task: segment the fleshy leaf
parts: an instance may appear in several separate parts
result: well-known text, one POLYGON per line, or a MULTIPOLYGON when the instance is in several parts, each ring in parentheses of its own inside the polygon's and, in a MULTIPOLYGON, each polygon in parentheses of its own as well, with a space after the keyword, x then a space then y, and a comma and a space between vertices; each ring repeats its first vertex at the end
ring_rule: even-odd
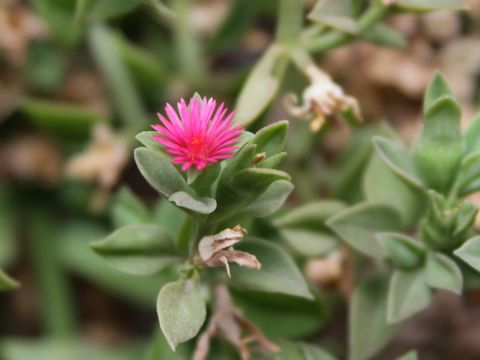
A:
POLYGON ((174 251, 174 241, 168 231, 161 226, 149 224, 138 224, 126 226, 115 231, 104 239, 97 241, 91 243, 91 248, 113 266, 119 270, 136 275, 149 275, 160 271, 168 265, 180 261, 174 251))
POLYGON ((265 152, 267 157, 273 156, 282 151, 284 147, 288 129, 288 121, 284 120, 269 125, 259 130, 252 139, 250 143, 257 145, 256 152, 259 153, 265 152))
POLYGON ((384 249, 387 255, 397 267, 405 269, 412 269, 418 267, 424 259, 426 250, 424 246, 415 239, 399 233, 379 233, 375 235, 384 249))
POLYGON ((154 131, 145 131, 138 133, 135 137, 137 140, 148 148, 152 150, 158 151, 161 154, 163 154, 163 148, 161 144, 153 139, 153 136, 157 134, 158 136, 158 132, 154 131))
POLYGON ((433 103, 442 97, 447 96, 453 97, 453 94, 449 86, 443 77, 440 72, 437 71, 434 76, 427 89, 424 98, 423 109, 424 115, 428 112, 433 103))
POLYGON ((391 207, 387 205, 379 203, 362 203, 351 207, 335 215, 327 221, 327 225, 332 229, 345 241, 356 250, 368 256, 381 259, 385 256, 382 248, 375 238, 375 234, 379 232, 400 230, 402 221, 397 211, 391 207))
POLYGON ((318 0, 313 9, 308 15, 309 19, 319 24, 328 26, 341 31, 353 34, 358 33, 358 25, 353 16, 352 0, 318 0))
POLYGON ((415 146, 415 160, 420 173, 425 182, 432 188, 443 193, 448 190, 457 172, 462 158, 464 154, 464 149, 463 138, 460 132, 460 125, 461 111, 457 102, 450 96, 445 96, 436 100, 427 107, 422 131, 419 139, 415 146))
POLYGON ((265 110, 272 100, 279 89, 282 77, 287 67, 288 61, 288 53, 286 48, 276 45, 272 45, 265 53, 250 73, 241 91, 236 104, 236 114, 234 118, 235 123, 245 127, 256 119, 265 110))
POLYGON ((180 191, 171 195, 168 200, 176 204, 178 207, 190 210, 202 214, 209 214, 216 210, 217 204, 215 199, 208 197, 196 197, 184 191, 180 191))
POLYGON ((284 203, 292 191, 294 187, 290 181, 284 180, 280 180, 272 183, 267 189, 267 190, 263 193, 254 201, 241 212, 256 217, 264 217, 269 216, 278 210, 284 203))
POLYGON ((480 271, 480 236, 476 236, 466 241, 460 248, 459 248, 454 251, 454 254, 475 269, 475 270, 480 271))
POLYGON ((187 183, 175 167, 167 157, 163 156, 152 150, 145 148, 137 148, 134 153, 136 163, 141 173, 150 185, 162 194, 168 198, 173 194, 180 191, 185 191, 188 187, 187 183))
POLYGON ((460 295, 463 288, 463 278, 461 270, 456 263, 447 256, 440 253, 430 253, 427 258, 426 271, 426 281, 432 288, 449 290, 460 295))
POLYGON ((349 319, 349 360, 362 360, 371 358, 374 355, 387 343, 397 330, 397 326, 387 323, 387 296, 388 284, 387 279, 382 276, 376 276, 364 280, 359 284, 355 290, 350 304, 349 319), (365 328, 365 324, 368 324, 368 332, 365 328))
POLYGON ((406 149, 395 141, 378 136, 375 136, 373 140, 376 150, 382 159, 392 171, 408 184, 409 184, 416 188, 422 189, 424 186, 423 182, 415 167, 413 159, 406 149))
POLYGON ((249 239, 236 244, 236 249, 255 255, 260 262, 262 266, 260 270, 254 270, 232 266, 232 277, 231 284, 236 287, 263 292, 274 293, 279 293, 311 299, 313 298, 303 277, 292 258, 279 246, 273 243, 259 239, 249 239))
POLYGON ((425 308, 429 305, 431 301, 432 293, 427 283, 424 269, 418 269, 420 270, 408 271, 395 270, 390 280, 388 296, 388 313, 387 318, 389 323, 395 323, 403 320, 425 308))
POLYGON ((163 286, 158 296, 157 303, 157 312, 161 329, 173 351, 178 344, 182 343, 196 336, 205 321, 206 315, 206 306, 198 283, 193 279, 181 279, 177 281, 167 284, 163 286))
POLYGON ((468 126, 464 133, 464 137, 466 146, 466 150, 470 153, 475 152, 480 150, 480 143, 478 140, 480 137, 480 112, 478 112, 471 121, 468 126))
POLYGON ((414 223, 418 218, 419 213, 423 210, 419 196, 423 195, 399 179, 385 163, 376 152, 371 158, 364 173, 362 185, 366 200, 372 202, 385 203, 395 208, 402 216, 404 225, 408 225, 414 223))
POLYGON ((6 274, 3 270, 0 269, 0 291, 5 290, 11 290, 17 288, 19 285, 19 283, 6 274))
POLYGON ((113 221, 116 227, 121 227, 126 225, 144 223, 150 222, 151 218, 148 209, 144 205, 128 187, 123 187, 116 195, 113 203, 111 212, 113 221))

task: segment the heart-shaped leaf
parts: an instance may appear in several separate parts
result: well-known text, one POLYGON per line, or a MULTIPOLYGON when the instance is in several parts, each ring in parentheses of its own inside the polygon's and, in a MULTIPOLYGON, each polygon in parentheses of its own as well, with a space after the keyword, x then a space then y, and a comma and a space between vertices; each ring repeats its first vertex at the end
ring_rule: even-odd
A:
POLYGON ((406 271, 398 270, 394 272, 390 280, 388 296, 388 314, 387 318, 389 323, 395 323, 403 320, 407 318, 428 306, 431 301, 432 293, 427 282, 424 269, 418 269, 420 270, 406 271))
POLYGON ((157 312, 161 329, 171 348, 175 351, 176 346, 180 343, 184 342, 196 336, 204 322, 206 317, 206 306, 198 283, 193 279, 182 279, 168 284, 162 287, 157 300, 157 312))
POLYGON ((440 253, 430 253, 427 258, 426 269, 426 281, 432 288, 449 290, 457 294, 461 294, 463 287, 463 278, 461 270, 456 263, 447 256, 440 253))
POLYGON ((257 270, 242 268, 236 266, 232 266, 232 279, 231 284, 236 287, 263 292, 278 293, 301 297, 309 299, 314 299, 301 273, 290 256, 279 246, 273 243, 258 239, 249 239, 239 243, 236 247, 239 250, 255 255, 260 262, 262 266, 261 270, 257 270))
POLYGON ((184 191, 180 191, 171 195, 168 200, 174 203, 179 207, 193 211, 202 214, 209 214, 216 210, 217 204, 216 200, 212 198, 206 197, 196 197, 184 191))
POLYGON ((327 225, 341 237, 346 242, 355 249, 368 256, 381 259, 385 256, 384 251, 376 239, 375 234, 380 232, 400 230, 402 221, 397 211, 393 208, 387 205, 379 203, 362 203, 351 207, 333 216, 327 221, 327 225))
POLYGON ((149 275, 158 272, 166 266, 179 261, 179 257, 175 256, 173 239, 166 229, 158 225, 146 224, 127 225, 115 231, 104 239, 91 243, 92 249, 98 254, 105 258, 111 265, 120 270, 135 275, 149 275))

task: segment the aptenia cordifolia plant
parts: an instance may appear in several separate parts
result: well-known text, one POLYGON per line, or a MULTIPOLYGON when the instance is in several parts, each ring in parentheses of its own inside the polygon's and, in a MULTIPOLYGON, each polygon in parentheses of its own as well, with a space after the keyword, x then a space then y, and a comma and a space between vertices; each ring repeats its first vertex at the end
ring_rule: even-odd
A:
POLYGON ((309 299, 314 298, 294 262, 282 248, 275 244, 258 238, 250 239, 245 229, 253 217, 269 216, 281 206, 293 188, 288 174, 276 169, 287 154, 283 150, 287 129, 287 122, 278 122, 264 128, 253 134, 231 124, 233 115, 222 103, 217 109, 214 100, 195 96, 187 103, 182 99, 178 105, 178 113, 169 103, 165 108, 167 118, 159 114, 161 124, 152 126, 156 131, 139 133, 136 138, 145 146, 135 149, 135 160, 142 174, 151 186, 188 215, 174 239, 164 227, 156 224, 128 225, 117 230, 105 239, 92 244, 92 248, 118 269, 137 275, 148 275, 160 271, 170 264, 177 264, 180 275, 178 281, 164 285, 158 294, 157 309, 161 329, 171 348, 196 336, 206 320, 206 297, 211 298, 214 305, 207 329, 200 337, 193 358, 199 360, 207 358, 210 340, 214 336, 222 336, 235 347, 244 359, 249 358, 251 345, 244 341, 242 334, 247 331, 264 351, 278 352, 278 346, 266 338, 259 329, 234 306, 227 287, 288 294, 309 299), (231 269, 231 262, 240 265, 231 269))

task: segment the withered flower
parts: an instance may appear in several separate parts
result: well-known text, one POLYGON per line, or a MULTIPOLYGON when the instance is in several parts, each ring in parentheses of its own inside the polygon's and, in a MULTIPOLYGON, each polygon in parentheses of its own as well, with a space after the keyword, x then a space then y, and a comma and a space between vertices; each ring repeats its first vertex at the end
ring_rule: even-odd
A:
POLYGON ((199 258, 196 262, 206 265, 208 267, 216 267, 225 266, 228 276, 231 277, 229 263, 232 262, 236 263, 240 266, 258 270, 261 268, 261 264, 254 255, 241 251, 236 250, 232 247, 234 245, 243 239, 247 232, 245 229, 238 225, 232 229, 228 228, 214 235, 206 236, 202 238, 198 246, 199 254, 199 258))
POLYGON ((272 352, 277 352, 280 350, 277 345, 273 343, 250 321, 236 308, 233 303, 227 288, 223 285, 219 285, 214 288, 215 306, 211 319, 208 326, 198 339, 192 360, 207 360, 210 347, 210 341, 215 336, 221 336, 239 351, 242 360, 246 360, 250 358, 251 352, 251 348, 250 344, 254 341, 265 351, 272 352))
POLYGON ((346 95, 341 87, 332 81, 329 75, 313 64, 309 64, 304 70, 310 81, 310 85, 304 90, 302 97, 303 101, 303 105, 297 105, 298 100, 295 94, 290 94, 286 99, 286 109, 292 116, 301 117, 313 118, 311 122, 311 129, 316 132, 322 128, 327 118, 333 118, 338 116, 344 112, 351 112, 356 119, 361 119, 360 109, 357 101, 354 97, 346 95))

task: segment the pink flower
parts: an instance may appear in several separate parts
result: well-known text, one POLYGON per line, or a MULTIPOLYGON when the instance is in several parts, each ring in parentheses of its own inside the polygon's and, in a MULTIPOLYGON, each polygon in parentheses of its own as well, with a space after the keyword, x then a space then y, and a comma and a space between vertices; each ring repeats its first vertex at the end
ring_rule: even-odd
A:
POLYGON ((212 164, 231 157, 238 148, 234 145, 240 140, 240 135, 244 130, 240 127, 234 127, 232 123, 233 112, 228 113, 228 109, 222 103, 216 110, 216 102, 213 98, 207 99, 194 96, 188 104, 182 99, 177 103, 178 114, 168 102, 165 107, 167 118, 158 113, 161 124, 151 126, 160 134, 152 138, 165 146, 165 151, 173 155, 172 161, 175 165, 182 164, 182 172, 194 166, 199 170, 204 169, 208 164, 212 164))

